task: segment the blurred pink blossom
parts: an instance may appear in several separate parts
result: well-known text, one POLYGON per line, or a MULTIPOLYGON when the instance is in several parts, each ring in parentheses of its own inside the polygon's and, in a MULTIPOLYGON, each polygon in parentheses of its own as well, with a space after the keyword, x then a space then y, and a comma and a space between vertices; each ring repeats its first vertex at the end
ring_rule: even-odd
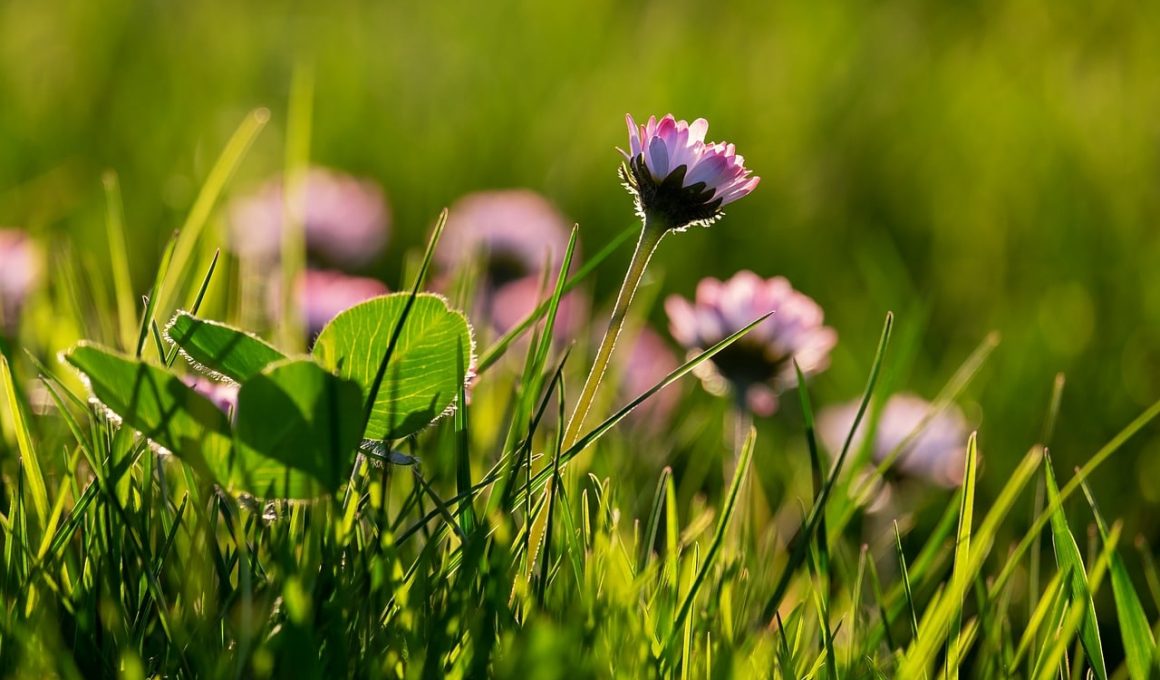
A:
POLYGON ((297 294, 303 319, 307 328, 309 337, 314 338, 329 321, 343 311, 366 300, 389 293, 388 287, 377 279, 352 276, 330 270, 306 270, 300 283, 297 294))
MULTIPOLYGON (((372 262, 382 251, 388 239, 390 222, 389 207, 381 189, 373 183, 332 170, 316 167, 307 171, 302 178, 300 205, 308 255, 319 256, 331 264, 346 267, 360 267, 372 262)), ((252 194, 235 200, 229 210, 230 241, 235 251, 245 257, 261 261, 272 261, 280 258, 285 202, 282 178, 269 181, 252 194)))
MULTIPOLYGON (((499 287, 489 297, 487 303, 490 307, 490 321, 493 328, 500 333, 505 333, 520 323, 542 303, 551 299, 552 288, 543 289, 542 283, 538 277, 528 276, 499 287)), ((587 297, 581 291, 572 291, 561 298, 553 328, 553 336, 561 340, 572 338, 586 324, 589 306, 587 297)))
MULTIPOLYGON (((902 393, 891 396, 880 412, 871 448, 873 461, 879 464, 905 443, 892 467, 900 473, 945 487, 956 487, 962 483, 965 453, 969 430, 966 419, 956 406, 950 405, 936 413, 931 403, 913 394, 902 393)), ((853 425, 859 404, 855 401, 844 405, 823 409, 817 420, 820 440, 834 456, 838 454, 853 425)), ((851 452, 860 448, 867 432, 869 422, 864 418, 851 444, 851 452)))
POLYGON ((774 313, 743 337, 697 368, 697 372, 707 389, 715 393, 730 391, 739 396, 755 415, 771 415, 778 408, 778 395, 798 384, 791 358, 796 360, 804 375, 816 374, 828 367, 830 352, 837 340, 837 332, 823 324, 824 311, 813 299, 794 290, 784 277, 764 279, 749 271, 741 271, 725 282, 712 278, 703 279, 697 286, 695 301, 690 302, 678 296, 670 296, 665 304, 673 337, 690 351, 701 351, 722 340, 768 312, 774 313))
MULTIPOLYGON (((472 316, 501 333, 511 329, 549 297, 570 237, 569 223, 549 201, 535 192, 523 188, 472 193, 461 198, 450 208, 446 227, 437 247, 435 259, 443 274, 441 286, 445 289, 455 273, 478 267, 472 316), (549 273, 547 290, 543 290, 545 267, 549 273)), ((581 293, 573 292, 562 299, 555 328, 556 337, 568 337, 582 324, 587 312, 587 300, 581 293)))
POLYGON ((473 262, 480 263, 484 285, 493 290, 513 281, 541 274, 546 266, 554 273, 565 253, 570 235, 570 225, 560 213, 547 199, 525 188, 469 193, 450 207, 446 226, 435 253, 436 262, 444 272, 454 272, 473 262))
POLYGON ((41 252, 34 242, 24 231, 11 228, 1 228, 0 233, 0 332, 14 330, 26 299, 39 283, 43 272, 41 252))

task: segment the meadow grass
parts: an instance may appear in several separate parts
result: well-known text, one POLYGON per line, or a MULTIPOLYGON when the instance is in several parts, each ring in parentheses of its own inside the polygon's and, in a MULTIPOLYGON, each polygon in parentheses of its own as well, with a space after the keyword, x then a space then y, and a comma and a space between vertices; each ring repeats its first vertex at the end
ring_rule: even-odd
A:
MULTIPOLYGON (((595 398, 591 425, 566 435, 570 389, 587 379, 584 338, 562 349, 552 335, 563 296, 631 240, 628 232, 573 269, 575 230, 548 299, 515 328, 481 348, 470 392, 461 379, 454 414, 413 435, 365 448, 339 491, 313 501, 259 500, 215 484, 182 457, 163 454, 90 396, 76 375, 42 352, 53 344, 32 339, 7 347, 0 368, 6 455, 0 507, 0 672, 19 677, 693 677, 864 678, 1150 677, 1157 671, 1154 630, 1160 574, 1148 558, 1139 570, 1150 586, 1146 605, 1120 544, 1121 526, 1100 516, 1085 480, 1160 413, 1158 401, 1069 476, 1052 468, 1046 447, 1055 433, 1062 381, 1044 406, 1045 424, 1038 442, 990 442, 991 450, 1026 450, 993 498, 979 499, 975 482, 986 473, 975 434, 968 440, 961 487, 931 492, 945 507, 923 532, 891 521, 886 538, 863 533, 876 525, 864 500, 893 462, 868 465, 868 441, 854 436, 860 422, 875 423, 877 400, 895 379, 891 350, 896 318, 887 312, 877 347, 862 354, 867 376, 853 425, 832 462, 820 453, 807 380, 798 369, 797 407, 777 417, 799 417, 804 449, 774 440, 749 422, 709 426, 733 411, 704 394, 688 394, 669 433, 647 435, 629 420, 642 404, 745 336, 764 316, 687 360, 652 388, 620 406, 595 398), (1109 580, 1113 609, 1095 606, 1109 580), (1072 528, 1093 522, 1098 530, 1086 536, 1072 528), (1066 504, 1083 487, 1088 504, 1066 504)), ((237 310, 232 270, 204 229, 217 197, 267 115, 259 110, 248 116, 214 166, 185 223, 169 242, 139 317, 123 278, 101 296, 73 270, 61 269, 50 305, 62 325, 157 365, 181 367, 181 355, 161 328, 176 308, 237 310)), ((380 390, 391 390, 387 367, 426 277, 444 216, 408 282, 404 310, 377 364, 364 424, 380 390)), ((976 373, 997 341, 989 336, 949 380, 935 405, 951 403, 976 373)), ((107 176, 108 232, 114 265, 128 262, 115 177, 107 176)), ((288 150, 308 143, 309 108, 299 103, 292 135, 288 150)), ((302 259, 290 257, 279 276, 294 281, 302 259)), ((306 165, 300 151, 287 176, 306 165)))

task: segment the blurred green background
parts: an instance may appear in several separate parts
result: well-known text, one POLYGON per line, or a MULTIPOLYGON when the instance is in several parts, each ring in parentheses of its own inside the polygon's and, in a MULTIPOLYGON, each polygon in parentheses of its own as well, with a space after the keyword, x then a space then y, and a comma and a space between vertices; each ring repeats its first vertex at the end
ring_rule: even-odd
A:
MULTIPOLYGON (((0 223, 25 226, 46 239, 72 238, 80 248, 104 248, 102 170, 114 168, 121 176, 138 292, 148 288, 166 237, 180 224, 217 153, 248 111, 265 105, 273 117, 229 189, 237 194, 281 168, 288 88, 296 63, 313 63, 316 83, 312 159, 381 181, 394 207, 395 235, 376 273, 395 283, 406 250, 420 244, 438 211, 466 191, 526 185, 545 194, 580 225, 586 253, 631 223, 630 202, 615 177, 626 112, 709 118, 710 138, 732 140, 764 181, 716 226, 664 242, 655 264, 665 292, 690 294, 701 276, 727 277, 740 268, 785 276, 824 305, 842 340, 832 369, 814 383, 820 402, 846 400, 860 392, 885 310, 898 313, 899 334, 919 342, 913 361, 898 363, 895 383, 931 398, 987 332, 998 329, 1004 340, 962 401, 979 426, 986 467, 981 484, 993 489, 1039 434, 1055 373, 1069 377, 1053 453, 1063 476, 1160 395, 1160 40, 1160 3, 989 2, 650 3, 601 0, 509 3, 405 2, 253 3, 249 2, 0 2, 0 223)), ((1094 476, 1107 511, 1129 517, 1128 531, 1160 532, 1148 519, 1160 501, 1160 432, 1152 427, 1094 476)), ((625 252, 601 271, 596 293, 612 295, 629 254, 625 252)))

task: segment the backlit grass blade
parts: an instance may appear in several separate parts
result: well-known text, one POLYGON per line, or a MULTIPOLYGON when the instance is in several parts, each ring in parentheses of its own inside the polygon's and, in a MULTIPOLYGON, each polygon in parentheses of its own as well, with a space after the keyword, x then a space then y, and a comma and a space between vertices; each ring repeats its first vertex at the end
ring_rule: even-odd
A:
POLYGON ((103 182, 106 198, 106 229, 110 255, 110 268, 112 276, 121 348, 126 351, 131 348, 134 337, 136 313, 130 273, 128 250, 126 243, 122 199, 117 173, 110 170, 104 173, 103 182))
POLYGON ((157 300, 157 307, 167 318, 178 295, 178 288, 190 265, 198 242, 216 202, 258 134, 269 120, 269 111, 263 107, 249 113, 228 141, 202 186, 187 217, 179 231, 174 246, 168 274, 159 281, 153 295, 157 300))
POLYGON ((826 506, 833 488, 840 475, 854 437, 869 405, 871 397, 875 388, 889 342, 893 325, 893 313, 887 313, 883 328, 867 382, 855 417, 841 451, 833 465, 831 472, 819 495, 816 499, 797 539, 797 543, 787 563, 783 568, 773 594, 767 602, 763 610, 762 619, 772 624, 773 615, 779 606, 792 578, 805 558, 814 534, 824 517, 826 506))
POLYGON ((914 600, 905 557, 901 542, 897 521, 893 521, 893 528, 895 540, 894 545, 900 572, 900 579, 904 587, 905 599, 907 607, 912 639, 917 642, 919 630, 916 606, 914 600))
MULTIPOLYGON (((522 321, 506 333, 481 354, 478 365, 477 372, 481 374, 496 362, 504 354, 511 344, 536 324, 549 311, 551 300, 545 300, 522 321)), ((625 230, 609 242, 595 255, 580 266, 575 274, 567 278, 563 288, 564 293, 569 292, 586 278, 615 251, 639 233, 640 227, 635 225, 625 230)))
POLYGON ((927 630, 921 630, 917 641, 911 645, 899 666, 899 677, 918 677, 929 667, 945 639, 951 618, 961 608, 966 586, 976 578, 992 548, 999 528, 1022 490, 1040 464, 1043 456, 1042 448, 1033 447, 1012 473, 1004 487, 992 503, 985 517, 972 537, 972 548, 966 571, 958 581, 954 581, 941 597, 928 603, 926 619, 927 630))
MULTIPOLYGON (((1110 557, 1111 582, 1127 666, 1132 680, 1147 680, 1153 676, 1156 660, 1156 644, 1141 603, 1126 566, 1118 551, 1112 547, 1110 557)), ((1105 546, 1109 545, 1110 532, 1085 481, 1082 488, 1093 513, 1102 540, 1105 546)))
MULTIPOLYGON (((1033 676, 1037 680, 1048 680, 1056 675, 1059 664, 1064 658, 1067 646, 1078 632, 1083 640, 1083 629, 1092 618, 1092 613, 1089 609, 1090 601, 1079 598, 1071 598, 1071 604, 1061 626, 1054 637, 1048 640, 1042 651, 1033 676)), ((1082 570, 1077 574, 1075 567, 1069 567, 1063 579, 1064 585, 1062 589, 1065 593, 1068 589, 1068 582, 1074 583, 1077 577, 1085 578, 1085 583, 1089 583, 1093 592, 1098 588, 1108 564, 1110 555, 1118 541, 1120 529, 1119 524, 1112 529, 1104 549, 1092 570, 1089 578, 1083 575, 1082 570)), ((1078 659, 1072 663, 1078 664, 1078 659)))
POLYGON ((665 500, 665 490, 671 477, 671 468, 665 467, 662 471, 655 490, 653 500, 647 522, 645 534, 639 548, 637 567, 637 573, 643 572, 649 561, 659 528, 662 508, 665 500))
POLYGON ((170 265, 179 234, 175 232, 170 239, 165 250, 154 282, 145 299, 145 307, 142 317, 137 340, 135 356, 139 359, 143 356, 147 336, 155 321, 154 317, 158 307, 157 303, 159 298, 158 294, 166 278, 170 265))
POLYGON ((667 648, 671 648, 683 626, 686 618, 689 614, 697 595, 714 563, 715 559, 721 548, 729 523, 734 511, 737 498, 749 469, 756 441, 756 431, 752 426, 742 447, 740 457, 709 549, 678 611, 673 623, 667 648))
POLYGON ((1060 491, 1056 502, 1051 502, 1035 520, 1023 538, 1013 551, 999 575, 992 581, 989 591, 991 598, 1004 587, 1007 581, 1015 572, 1022 558, 1055 511, 1057 507, 1079 488, 1080 483, 1130 439, 1160 414, 1160 399, 1131 422, 1088 460, 1060 491))
POLYGON ((283 205, 280 269, 281 322, 279 326, 279 345, 291 353, 299 352, 305 349, 306 334, 299 302, 297 298, 300 278, 306 267, 305 204, 306 199, 305 180, 309 162, 312 126, 314 84, 312 68, 303 62, 295 65, 291 80, 286 124, 283 205))
MULTIPOLYGON (((472 483, 471 476, 470 443, 468 413, 469 409, 466 396, 466 377, 459 381, 456 408, 453 421, 455 436, 456 478, 457 491, 461 499, 458 506, 458 511, 460 526, 465 535, 469 536, 474 532, 476 521, 473 500, 470 494, 472 483)), ((466 366, 460 366, 461 374, 466 376, 466 366)))
MULTIPOLYGON (((970 544, 973 515, 977 457, 977 433, 972 433, 968 440, 964 465, 963 489, 961 497, 954 565, 952 580, 957 591, 965 594, 968 583, 966 579, 970 556, 970 544)), ((963 648, 959 639, 962 617, 963 600, 960 598, 958 610, 953 617, 950 638, 952 642, 947 655, 947 675, 952 678, 958 678, 958 670, 961 660, 956 651, 963 648)))
POLYGON ((23 472, 26 487, 32 500, 33 509, 40 526, 45 528, 49 513, 48 493, 25 412, 15 384, 14 377, 7 358, 0 353, 0 389, 3 393, 15 432, 20 459, 20 465, 23 472))
POLYGON ((1048 503, 1054 508, 1051 518, 1051 530, 1057 566, 1062 571, 1071 571, 1070 582, 1066 584, 1070 600, 1074 603, 1082 603, 1086 611, 1079 629, 1079 636, 1091 667, 1099 680, 1106 680, 1107 674, 1100 637, 1097 617, 1079 547, 1069 527, 1060 502, 1059 491, 1048 459, 1044 467, 1048 503))

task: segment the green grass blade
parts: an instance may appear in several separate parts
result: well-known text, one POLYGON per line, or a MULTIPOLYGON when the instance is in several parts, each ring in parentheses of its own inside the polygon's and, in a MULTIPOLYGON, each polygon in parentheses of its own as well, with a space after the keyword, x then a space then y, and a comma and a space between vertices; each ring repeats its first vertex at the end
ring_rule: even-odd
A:
POLYGON ((971 554, 964 576, 952 584, 940 599, 930 602, 925 620, 929 631, 920 631, 919 639, 908 650, 899 667, 899 677, 916 677, 922 674, 931 664, 943 642, 953 614, 961 608, 966 586, 976 578, 992 548, 1000 525, 1007 516, 1016 499, 1042 461, 1043 453, 1041 448, 1033 447, 1016 468, 994 501, 973 537, 971 554))
MULTIPOLYGON (((1132 680, 1147 680, 1152 677, 1156 656, 1156 644, 1142 605, 1125 564, 1118 551, 1113 548, 1110 552, 1111 583, 1127 666, 1132 680)), ((1109 543, 1110 531, 1101 514, 1086 481, 1082 487, 1096 522, 1100 535, 1106 547, 1109 543)))
POLYGON ((249 113, 228 141, 204 182, 185 221, 179 231, 174 244, 168 273, 159 280, 152 296, 157 299, 157 306, 167 318, 178 295, 178 287, 191 263, 198 242, 216 202, 255 139, 268 121, 270 115, 268 109, 260 108, 249 113))
POLYGON ((756 442, 756 431, 752 426, 742 447, 740 457, 710 546, 689 590, 686 594, 673 623, 667 648, 671 648, 682 628, 697 595, 714 563, 716 556, 719 552, 735 508, 736 501, 749 468, 756 442))
MULTIPOLYGON (((1082 643, 1084 634, 1083 629, 1092 618, 1089 599, 1070 597, 1073 592, 1068 594, 1071 603, 1063 622, 1054 639, 1050 639, 1044 648, 1037 663, 1037 669, 1033 676, 1038 680, 1047 680, 1056 674, 1058 665, 1064 658, 1067 646, 1078 631, 1082 643)), ((1093 593, 1098 588, 1108 564, 1110 555, 1118 542, 1120 528, 1117 524, 1111 532, 1104 548, 1089 577, 1084 576, 1081 568, 1077 575, 1076 567, 1069 567, 1064 577, 1062 591, 1067 594, 1069 590, 1068 582, 1074 584, 1078 577, 1089 583, 1093 593)), ((1077 659, 1075 670, 1079 671, 1077 659)))
POLYGON ((665 501, 666 489, 671 478, 671 468, 665 467, 662 471, 655 490, 653 500, 647 522, 645 535, 640 545, 637 566, 637 573, 643 572, 649 561, 659 528, 661 516, 661 511, 665 501))
MULTIPOLYGON (((968 581, 966 581, 970 555, 970 545, 974 503, 977 457, 977 433, 972 433, 968 440, 964 465, 963 490, 961 496, 958 530, 956 536, 956 544, 954 566, 952 577, 956 590, 965 596, 968 581)), ((961 650, 962 646, 959 637, 961 630, 963 600, 960 598, 958 611, 953 616, 950 638, 953 642, 948 653, 946 665, 947 675, 951 678, 958 678, 958 671, 961 659, 954 650, 961 650)))
POLYGON ((893 313, 888 313, 886 318, 864 392, 853 423, 826 483, 815 501, 789 560, 783 569, 772 596, 768 599, 761 617, 772 625, 773 614, 777 609, 789 585, 791 579, 806 556, 813 537, 824 517, 827 502, 840 475, 855 434, 866 412, 875 388, 889 342, 893 325, 893 313))
POLYGON ((1080 626, 1079 635, 1090 665, 1099 680, 1106 680, 1107 674, 1099 632, 1098 621, 1079 547, 1069 527, 1060 502, 1059 491, 1051 468, 1050 457, 1044 466, 1047 495, 1048 501, 1054 509, 1051 518, 1051 530, 1057 565, 1061 571, 1070 571, 1072 575, 1067 586, 1070 600, 1074 603, 1083 603, 1086 613, 1080 626))
POLYGON ((133 344, 136 317, 134 295, 131 281, 128 251, 126 243, 122 199, 117 173, 110 170, 104 173, 103 182, 106 198, 106 228, 110 254, 110 267, 113 277, 114 293, 120 336, 121 348, 127 351, 133 344))
POLYGON ((157 309, 158 293, 164 282, 172 262, 172 258, 179 234, 175 232, 169 241, 162 257, 155 280, 145 300, 145 305, 137 340, 135 356, 139 359, 143 356, 147 336, 154 323, 154 317, 157 309))
MULTIPOLYGON (((511 344, 536 324, 549 310, 551 301, 547 300, 542 303, 518 324, 491 345, 480 357, 477 372, 481 374, 501 358, 511 344)), ((639 233, 640 229, 639 225, 633 225, 613 239, 593 257, 580 266, 575 274, 568 278, 564 284, 563 292, 567 293, 577 286, 613 253, 639 233)))
POLYGON ((15 432, 20 459, 20 464, 32 502, 34 512, 41 527, 45 527, 49 514, 49 505, 47 489, 25 412, 19 396, 8 359, 0 353, 0 388, 4 394, 4 400, 7 404, 15 432))
MULTIPOLYGON (((459 380, 459 385, 453 423, 456 446, 456 478, 457 492, 461 499, 458 506, 459 521, 463 533, 468 536, 474 532, 476 521, 472 497, 470 491, 472 484, 470 453, 470 437, 466 391, 466 379, 459 380)), ((466 375, 467 367, 461 365, 461 374, 466 375)))
POLYGON ((900 571, 900 578, 904 587, 905 599, 908 611, 910 627, 913 640, 917 641, 919 634, 919 630, 917 612, 907 568, 905 556, 902 546, 897 521, 893 521, 893 527, 895 542, 895 549, 900 571))

